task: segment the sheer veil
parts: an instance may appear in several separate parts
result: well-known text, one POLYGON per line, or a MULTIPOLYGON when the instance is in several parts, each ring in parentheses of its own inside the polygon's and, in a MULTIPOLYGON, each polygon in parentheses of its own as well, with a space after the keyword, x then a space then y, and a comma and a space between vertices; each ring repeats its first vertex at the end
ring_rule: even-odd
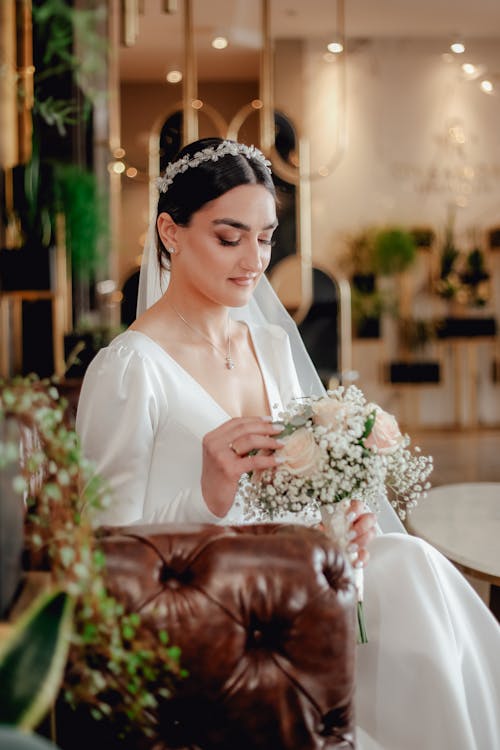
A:
MULTIPOLYGON (((263 275, 249 304, 243 307, 231 309, 231 316, 250 325, 275 324, 284 329, 289 337, 293 358, 299 381, 303 394, 320 396, 325 393, 325 389, 309 356, 296 325, 278 298, 267 278, 263 275)), ((157 257, 156 212, 151 218, 144 249, 140 272, 137 311, 138 316, 155 303, 165 292, 169 284, 170 274, 167 268, 161 270, 157 257)), ((380 500, 380 511, 378 515, 378 523, 383 532, 405 532, 404 527, 386 497, 380 500)))
MULTIPOLYGON (((233 308, 231 312, 232 317, 252 325, 259 325, 271 323, 279 326, 285 330, 289 337, 294 361, 302 391, 306 395, 323 395, 325 390, 303 343, 295 323, 278 298, 267 278, 263 276, 249 304, 243 307, 233 308)), ((168 286, 170 274, 167 269, 160 270, 157 255, 156 221, 153 215, 148 231, 141 265, 137 309, 137 315, 141 314, 158 300, 165 292, 168 286)))

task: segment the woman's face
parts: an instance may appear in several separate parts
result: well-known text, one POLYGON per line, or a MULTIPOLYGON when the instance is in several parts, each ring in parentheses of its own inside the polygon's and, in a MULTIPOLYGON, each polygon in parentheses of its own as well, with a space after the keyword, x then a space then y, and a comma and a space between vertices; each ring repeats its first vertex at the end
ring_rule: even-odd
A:
POLYGON ((268 190, 261 185, 241 185, 230 190, 218 198, 206 204, 192 215, 189 227, 176 226, 167 214, 159 216, 159 230, 165 245, 175 247, 171 265, 172 283, 185 285, 185 292, 196 293, 217 304, 234 307, 245 305, 249 300, 260 278, 268 266, 271 256, 272 236, 277 224, 275 200, 268 190), (168 235, 164 240, 163 231, 168 235))

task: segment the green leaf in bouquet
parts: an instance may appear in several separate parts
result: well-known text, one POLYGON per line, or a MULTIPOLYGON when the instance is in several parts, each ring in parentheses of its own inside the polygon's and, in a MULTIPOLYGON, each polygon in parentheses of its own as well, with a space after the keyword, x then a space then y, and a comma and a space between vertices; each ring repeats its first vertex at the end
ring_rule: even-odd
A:
POLYGON ((372 431, 374 425, 376 420, 376 411, 372 411, 366 420, 365 425, 364 431, 361 439, 363 440, 369 436, 372 431))
POLYGON ((42 594, 19 620, 0 647, 0 723, 16 725, 24 729, 32 729, 37 726, 57 696, 63 676, 67 658, 72 627, 73 601, 65 591, 57 590, 46 594, 42 594))

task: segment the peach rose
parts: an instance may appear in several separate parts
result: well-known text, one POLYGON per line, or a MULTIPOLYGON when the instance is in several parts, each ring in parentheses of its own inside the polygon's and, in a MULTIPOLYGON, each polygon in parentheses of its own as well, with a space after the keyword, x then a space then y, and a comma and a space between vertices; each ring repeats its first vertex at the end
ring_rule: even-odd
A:
POLYGON ((371 431, 364 443, 367 448, 376 448, 380 454, 389 454, 395 451, 401 445, 404 440, 395 417, 381 409, 377 409, 376 412, 375 422, 371 431))
POLYGON ((325 398, 316 402, 312 405, 313 413, 313 422, 318 425, 325 427, 333 427, 335 428, 343 425, 345 421, 345 409, 342 403, 332 398, 325 398))
POLYGON ((287 469, 291 474, 298 476, 305 476, 312 473, 319 467, 321 456, 321 452, 314 439, 310 431, 305 428, 300 428, 282 439, 285 444, 278 454, 281 457, 285 459, 281 465, 282 467, 287 469))

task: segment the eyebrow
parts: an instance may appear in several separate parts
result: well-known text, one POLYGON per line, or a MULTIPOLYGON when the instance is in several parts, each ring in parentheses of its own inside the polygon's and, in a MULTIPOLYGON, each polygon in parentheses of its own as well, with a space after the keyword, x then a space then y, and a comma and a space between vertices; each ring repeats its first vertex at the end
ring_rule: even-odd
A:
MULTIPOLYGON (((237 229, 240 229, 247 232, 252 231, 250 226, 236 220, 228 218, 223 218, 211 221, 213 225, 222 225, 220 224, 228 225, 237 229)), ((278 226, 278 222, 277 218, 274 222, 267 226, 263 227, 262 231, 274 229, 278 226)))

